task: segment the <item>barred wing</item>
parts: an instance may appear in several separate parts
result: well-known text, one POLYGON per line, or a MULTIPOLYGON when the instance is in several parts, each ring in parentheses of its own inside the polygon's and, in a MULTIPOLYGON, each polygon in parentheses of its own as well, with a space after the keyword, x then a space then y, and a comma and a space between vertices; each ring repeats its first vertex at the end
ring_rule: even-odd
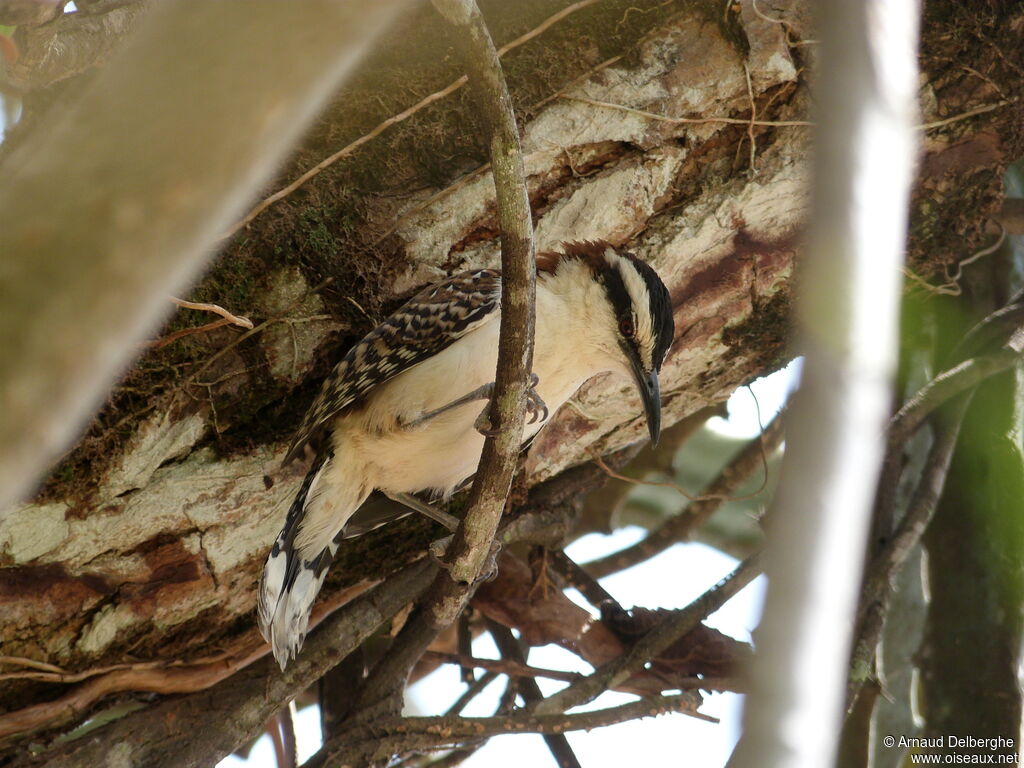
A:
POLYGON ((443 350, 458 339, 481 325, 500 306, 501 276, 499 271, 486 269, 460 273, 417 294, 355 345, 329 374, 296 434, 284 460, 285 465, 300 454, 306 444, 318 445, 333 419, 346 409, 357 404, 375 387, 443 350))

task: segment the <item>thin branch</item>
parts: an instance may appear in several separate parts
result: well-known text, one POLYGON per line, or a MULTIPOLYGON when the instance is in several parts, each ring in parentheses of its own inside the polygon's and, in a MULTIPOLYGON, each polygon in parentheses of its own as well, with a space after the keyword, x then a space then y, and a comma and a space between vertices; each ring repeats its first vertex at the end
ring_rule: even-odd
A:
POLYGON ((488 670, 483 675, 468 686, 466 691, 453 703, 445 713, 447 715, 457 715, 477 696, 492 682, 499 677, 499 672, 488 670))
POLYGON ((732 495, 740 485, 745 482, 759 465, 763 465, 767 476, 767 465, 764 457, 775 452, 784 440, 784 410, 777 415, 760 436, 746 445, 706 488, 699 498, 678 514, 669 519, 639 542, 612 554, 584 564, 583 568, 593 577, 601 578, 633 566, 663 552, 678 542, 688 540, 699 527, 704 524, 725 501, 733 500, 732 495))
POLYGON ((772 121, 714 116, 698 118, 675 118, 610 102, 603 101, 581 96, 564 94, 561 98, 636 115, 652 120, 672 124, 697 124, 718 123, 751 126, 798 127, 813 126, 811 121, 772 121))
POLYGON ((282 743, 284 760, 278 763, 279 768, 297 768, 297 744, 293 712, 294 702, 292 701, 278 712, 276 719, 282 743))
POLYGON ((1021 362, 1021 353, 1012 349, 1004 349, 991 354, 969 359, 936 376, 911 397, 891 419, 889 430, 889 443, 902 445, 913 435, 929 415, 944 403, 961 393, 976 386, 984 380, 1021 362))
POLYGON ((717 724, 717 719, 697 712, 699 701, 692 692, 676 695, 647 697, 621 706, 570 715, 538 715, 524 709, 504 717, 409 717, 377 722, 367 728, 368 734, 352 734, 345 750, 337 754, 337 760, 327 761, 322 751, 303 764, 305 768, 322 768, 326 765, 367 764, 366 755, 372 760, 391 754, 462 747, 466 741, 474 742, 499 735, 517 733, 562 734, 570 731, 594 729, 641 718, 677 712, 717 724))
POLYGON ((488 659, 428 650, 422 655, 423 660, 433 661, 445 664, 455 664, 469 668, 476 668, 512 677, 529 678, 541 677, 568 682, 574 682, 582 678, 582 674, 551 669, 535 667, 508 658, 502 659, 488 659))
MULTIPOLYGON (((355 712, 360 719, 372 719, 400 707, 400 693, 411 669, 439 632, 448 627, 463 609, 492 552, 496 530, 509 493, 525 419, 524 401, 527 377, 532 368, 535 282, 535 262, 531 216, 517 125, 501 66, 482 16, 472 0, 435 0, 435 7, 458 32, 460 42, 458 50, 468 75, 475 103, 488 129, 502 248, 502 291, 498 357, 494 392, 489 416, 496 433, 487 437, 469 497, 467 513, 449 543, 444 565, 419 609, 410 618, 385 657, 376 666, 360 692, 355 712)), ((334 739, 317 754, 324 756, 338 748, 334 739)))
POLYGON ((942 119, 918 125, 917 130, 929 130, 951 124, 999 109, 1014 103, 1016 103, 1017 99, 1009 99, 985 105, 942 119))
POLYGON ((997 219, 996 223, 1000 228, 1000 234, 996 242, 977 251, 972 255, 957 262, 955 275, 949 276, 947 269, 947 280, 943 285, 935 286, 925 280, 908 267, 904 266, 902 270, 905 275, 910 278, 929 292, 938 295, 960 296, 962 291, 959 281, 963 274, 963 268, 999 250, 1005 241, 1007 234, 1007 230, 997 219))
POLYGON ((672 613, 642 637, 624 654, 599 668, 591 675, 577 682, 539 703, 534 710, 539 714, 550 714, 564 711, 591 701, 603 692, 620 684, 682 636, 691 631, 705 618, 720 607, 761 573, 761 555, 757 554, 743 561, 732 573, 685 608, 672 613))
POLYGON ((954 397, 977 386, 980 382, 1020 362, 1024 341, 1021 337, 1024 330, 1024 306, 1017 296, 1011 303, 988 315, 967 333, 950 356, 954 360, 970 357, 937 375, 913 395, 889 421, 887 449, 877 487, 874 513, 876 532, 884 535, 891 530, 896 513, 896 494, 903 467, 903 447, 931 414, 954 397))
MULTIPOLYGON (((936 434, 907 511, 893 534, 867 567, 859 603, 857 628, 851 656, 850 671, 846 695, 846 711, 851 712, 863 685, 867 681, 889 607, 890 585, 927 528, 941 496, 963 419, 972 398, 973 392, 965 392, 944 406, 934 419, 936 423, 936 434)), ((902 443, 889 449, 902 453, 902 443)))
MULTIPOLYGON (((178 330, 158 339, 145 342, 143 346, 152 350, 160 349, 182 338, 189 336, 203 333, 232 324, 232 321, 222 317, 221 319, 196 327, 187 328, 178 330)), ((250 322, 249 328, 252 327, 250 322)))
POLYGON ((563 550, 558 550, 551 553, 552 568, 567 581, 572 587, 576 588, 591 605, 599 610, 608 605, 618 606, 618 601, 597 581, 597 577, 571 559, 563 550))
MULTIPOLYGON (((718 123, 753 126, 797 127, 814 125, 814 121, 768 121, 717 116, 698 118, 675 118, 610 102, 603 101, 581 96, 564 94, 562 98, 620 111, 660 122, 675 124, 695 124, 718 123)), ((947 125, 993 111, 1016 102, 1016 98, 978 107, 944 119, 915 126, 916 130, 924 131, 947 125)))

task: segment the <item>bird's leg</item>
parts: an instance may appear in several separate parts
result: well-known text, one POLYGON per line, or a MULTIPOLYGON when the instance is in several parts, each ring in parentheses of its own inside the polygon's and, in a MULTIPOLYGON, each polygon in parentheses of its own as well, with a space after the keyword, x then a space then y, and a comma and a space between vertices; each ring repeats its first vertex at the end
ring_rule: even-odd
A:
POLYGON ((456 530, 460 522, 457 518, 407 493, 389 491, 380 489, 385 496, 437 522, 452 532, 456 530))
MULTIPOLYGON (((493 396, 495 384, 491 382, 482 386, 459 398, 437 409, 423 413, 419 417, 404 426, 412 428, 419 426, 433 418, 455 408, 477 400, 490 400, 493 396)), ((526 402, 527 412, 530 417, 527 423, 532 424, 539 420, 543 421, 548 418, 549 410, 537 391, 536 387, 539 382, 539 378, 536 373, 531 373, 526 394, 526 402)), ((482 434, 489 436, 494 434, 489 418, 490 403, 475 421, 475 428, 482 434)))
MULTIPOLYGON (((414 510, 439 523, 454 533, 460 522, 457 518, 430 505, 407 493, 397 492, 391 492, 381 489, 382 493, 389 498, 414 510)), ((496 577, 498 571, 497 557, 501 550, 500 542, 494 541, 477 582, 484 581, 489 581, 496 577)), ((448 567, 443 558, 454 536, 449 535, 431 543, 429 547, 429 555, 443 567, 448 567)))
POLYGON ((459 398, 435 410, 423 413, 419 417, 404 426, 410 428, 417 427, 435 417, 453 409, 474 401, 485 399, 489 399, 493 396, 494 383, 492 382, 482 386, 459 398))

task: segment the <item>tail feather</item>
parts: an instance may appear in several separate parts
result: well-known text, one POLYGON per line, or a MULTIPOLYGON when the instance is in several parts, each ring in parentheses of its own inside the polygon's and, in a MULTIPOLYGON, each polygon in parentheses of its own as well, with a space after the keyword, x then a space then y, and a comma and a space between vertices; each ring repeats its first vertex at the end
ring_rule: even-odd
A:
POLYGON ((339 483, 331 482, 329 472, 334 456, 329 452, 324 452, 314 461, 289 510, 286 521, 268 556, 259 588, 257 619, 261 634, 271 645, 274 656, 283 670, 289 661, 296 656, 304 641, 312 608, 341 540, 338 533, 362 500, 362 494, 356 489, 339 488, 339 483))

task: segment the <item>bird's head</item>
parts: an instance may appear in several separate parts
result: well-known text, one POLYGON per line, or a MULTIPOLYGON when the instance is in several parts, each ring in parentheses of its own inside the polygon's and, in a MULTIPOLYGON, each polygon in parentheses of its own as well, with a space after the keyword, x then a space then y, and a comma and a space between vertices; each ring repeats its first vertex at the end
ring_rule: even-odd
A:
POLYGON ((613 367, 633 380, 640 393, 652 442, 657 444, 661 426, 661 405, 659 375, 663 361, 675 335, 671 300, 667 288, 655 270, 634 255, 602 241, 564 243, 562 254, 538 254, 539 270, 554 273, 576 269, 601 289, 590 293, 593 306, 587 308, 593 324, 588 335, 604 351, 613 367))

